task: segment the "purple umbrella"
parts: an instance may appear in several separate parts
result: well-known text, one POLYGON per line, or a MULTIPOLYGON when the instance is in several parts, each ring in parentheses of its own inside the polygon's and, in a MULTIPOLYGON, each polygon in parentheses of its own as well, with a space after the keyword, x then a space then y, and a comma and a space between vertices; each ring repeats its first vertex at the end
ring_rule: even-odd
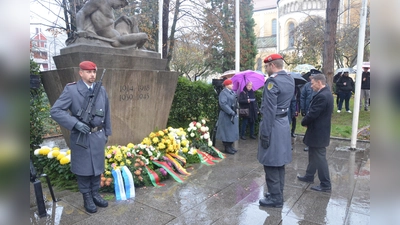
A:
POLYGON ((239 72, 234 75, 231 79, 233 83, 233 90, 236 91, 241 92, 248 82, 251 81, 253 85, 252 86, 252 90, 254 90, 255 91, 264 86, 265 80, 264 75, 252 70, 247 70, 245 71, 239 72))

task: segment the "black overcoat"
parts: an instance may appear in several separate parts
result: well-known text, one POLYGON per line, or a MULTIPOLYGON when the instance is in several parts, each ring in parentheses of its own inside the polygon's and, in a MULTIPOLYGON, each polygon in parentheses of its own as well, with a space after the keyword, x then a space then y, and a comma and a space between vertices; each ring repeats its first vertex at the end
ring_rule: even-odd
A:
POLYGON ((326 86, 314 95, 310 103, 308 112, 301 122, 301 126, 307 126, 307 130, 303 139, 304 144, 310 147, 325 147, 329 146, 330 141, 331 123, 331 118, 333 110, 333 97, 330 89, 326 86))

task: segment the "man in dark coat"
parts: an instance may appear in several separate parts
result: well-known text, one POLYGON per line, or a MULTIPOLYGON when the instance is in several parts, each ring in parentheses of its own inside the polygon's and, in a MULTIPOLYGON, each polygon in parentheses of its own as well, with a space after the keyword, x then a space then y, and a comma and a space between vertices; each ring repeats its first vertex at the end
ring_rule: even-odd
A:
POLYGON ((339 101, 338 108, 337 112, 340 113, 342 109, 343 101, 345 102, 345 108, 348 113, 352 113, 349 107, 350 97, 351 99, 352 93, 353 92, 354 92, 355 87, 353 79, 349 77, 349 73, 347 71, 343 73, 343 74, 338 80, 336 83, 337 93, 338 91, 339 101))
MULTIPOLYGON (((300 102, 300 107, 301 115, 304 117, 307 113, 308 112, 310 103, 312 98, 316 93, 311 87, 311 82, 307 82, 303 87, 301 91, 300 102)), ((308 151, 309 149, 307 145, 304 149, 304 151, 308 151)), ((314 75, 313 73, 312 75, 314 75)))
POLYGON ((237 112, 237 97, 234 91, 232 91, 233 85, 231 79, 227 79, 222 83, 225 87, 219 95, 219 103, 220 109, 217 126, 218 126, 216 134, 216 139, 221 140, 225 148, 225 153, 231 154, 235 154, 237 151, 232 145, 235 140, 236 142, 239 138, 239 122, 237 112))
POLYGON ((363 67, 363 71, 364 70, 362 74, 361 88, 360 105, 360 109, 361 109, 363 100, 364 98, 364 110, 367 111, 368 111, 370 95, 370 73, 368 70, 370 69, 367 67, 363 67))
POLYGON ((326 148, 330 144, 331 119, 333 108, 333 97, 331 91, 326 85, 326 79, 324 74, 317 74, 311 77, 311 86, 316 93, 312 99, 308 112, 302 120, 301 125, 307 127, 307 129, 303 141, 309 148, 308 155, 309 163, 307 167, 306 174, 303 176, 296 176, 299 180, 304 182, 313 183, 316 171, 318 171, 318 177, 320 181, 320 185, 311 187, 312 190, 321 191, 331 191, 331 184, 328 164, 326 158, 326 148))
POLYGON ((264 167, 266 182, 269 193, 265 194, 265 198, 259 200, 260 206, 275 207, 283 207, 283 193, 285 174, 285 165, 292 161, 291 139, 290 128, 288 117, 288 110, 295 91, 295 83, 293 77, 286 73, 283 69, 284 62, 282 56, 278 54, 273 54, 268 56, 264 59, 265 67, 269 77, 265 83, 263 92, 260 112, 262 119, 259 126, 260 140, 258 146, 258 150, 257 159, 264 167))
POLYGON ((90 124, 85 124, 79 120, 77 114, 84 106, 85 99, 91 95, 96 85, 95 81, 97 68, 95 63, 88 61, 84 61, 79 64, 80 69, 79 74, 82 79, 77 82, 71 83, 66 85, 62 93, 51 109, 50 113, 52 118, 62 126, 71 131, 70 139, 71 159, 71 170, 77 177, 79 191, 83 194, 84 206, 87 212, 94 214, 97 210, 96 206, 103 207, 107 207, 108 203, 101 197, 99 193, 101 175, 105 169, 105 145, 111 133, 110 110, 108 97, 105 88, 101 85, 94 107, 96 112, 90 124), (76 144, 79 134, 87 134, 87 149, 76 144))

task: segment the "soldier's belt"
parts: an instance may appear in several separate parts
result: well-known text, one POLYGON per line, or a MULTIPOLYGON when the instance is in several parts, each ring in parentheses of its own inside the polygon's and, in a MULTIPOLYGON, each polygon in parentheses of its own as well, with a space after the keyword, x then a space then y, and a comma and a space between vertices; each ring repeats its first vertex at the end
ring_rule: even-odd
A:
POLYGON ((95 132, 100 130, 104 127, 101 125, 99 126, 98 126, 91 128, 91 131, 89 132, 95 132))
POLYGON ((276 117, 278 118, 285 117, 289 114, 286 112, 282 114, 277 114, 276 117))

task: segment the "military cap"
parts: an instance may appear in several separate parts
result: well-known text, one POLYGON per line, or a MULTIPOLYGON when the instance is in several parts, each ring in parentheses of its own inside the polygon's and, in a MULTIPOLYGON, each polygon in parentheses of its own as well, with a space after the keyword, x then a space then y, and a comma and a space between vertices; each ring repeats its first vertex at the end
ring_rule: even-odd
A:
POLYGON ((232 80, 230 79, 226 79, 225 81, 224 79, 223 85, 226 86, 232 84, 232 80))
POLYGON ((268 56, 264 59, 264 63, 266 63, 279 59, 283 59, 283 57, 279 54, 273 53, 275 54, 272 54, 268 56))
POLYGON ((97 70, 97 68, 96 64, 90 61, 82 61, 79 65, 80 69, 83 70, 97 70))

